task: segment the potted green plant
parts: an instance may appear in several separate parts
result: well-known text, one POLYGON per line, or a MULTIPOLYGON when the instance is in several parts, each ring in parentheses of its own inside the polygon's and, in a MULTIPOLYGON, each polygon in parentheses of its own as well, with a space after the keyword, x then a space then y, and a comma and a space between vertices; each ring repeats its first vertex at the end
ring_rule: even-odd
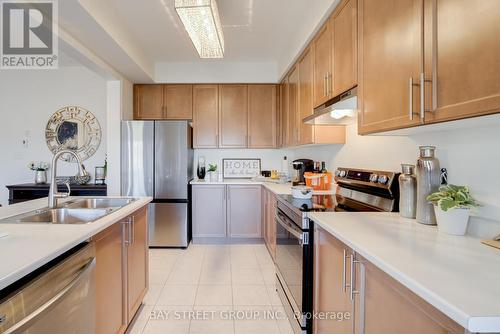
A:
POLYGON ((35 183, 38 184, 45 184, 47 181, 47 171, 50 167, 50 164, 46 162, 40 161, 39 162, 31 161, 28 165, 28 169, 35 171, 35 183))
POLYGON ((475 201, 471 195, 468 187, 464 186, 450 185, 442 185, 438 191, 428 196, 427 199, 434 204, 438 228, 442 232, 454 235, 465 235, 470 215, 471 209, 479 206, 479 204, 475 201))
POLYGON ((210 182, 216 182, 218 181, 217 170, 217 164, 209 164, 208 172, 209 176, 210 182))

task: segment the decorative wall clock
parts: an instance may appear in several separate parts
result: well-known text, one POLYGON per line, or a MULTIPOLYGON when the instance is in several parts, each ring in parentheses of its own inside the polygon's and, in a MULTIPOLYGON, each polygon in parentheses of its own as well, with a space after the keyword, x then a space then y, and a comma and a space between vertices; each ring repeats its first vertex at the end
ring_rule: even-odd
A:
MULTIPOLYGON (((101 140, 102 133, 100 125, 96 117, 89 111, 81 107, 75 106, 67 106, 56 111, 50 118, 46 126, 45 132, 46 142, 52 153, 55 153, 62 149, 74 150, 83 161, 91 157, 98 150, 101 140)), ((61 158, 68 162, 75 162, 75 158, 70 155, 65 155, 61 158)))

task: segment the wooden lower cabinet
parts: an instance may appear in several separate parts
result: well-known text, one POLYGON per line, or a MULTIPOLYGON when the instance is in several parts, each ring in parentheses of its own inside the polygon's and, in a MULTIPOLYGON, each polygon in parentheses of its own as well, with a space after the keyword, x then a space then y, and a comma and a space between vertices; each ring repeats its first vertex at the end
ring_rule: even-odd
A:
POLYGON ((261 213, 261 185, 227 185, 227 217, 228 235, 232 238, 262 238, 261 213))
POLYGON ((127 262, 127 277, 128 305, 127 309, 129 322, 132 319, 142 303, 148 287, 148 277, 149 273, 148 262, 148 250, 149 246, 148 237, 147 208, 145 206, 131 216, 125 232, 128 233, 126 242, 127 262))
POLYGON ((221 242, 239 239, 261 239, 265 233, 262 223, 261 204, 262 200, 261 185, 193 185, 192 195, 193 238, 194 242, 221 242))
POLYGON ((271 191, 264 187, 262 187, 262 222, 264 234, 264 240, 267 248, 273 260, 275 260, 276 254, 276 225, 274 216, 277 208, 276 195, 271 191))
POLYGON ((148 288, 148 265, 149 259, 147 232, 147 211, 146 207, 139 210, 121 222, 116 223, 90 239, 95 243, 96 257, 96 306, 95 310, 96 320, 96 334, 123 334, 140 306, 148 288))
POLYGON ((465 334, 465 329, 391 277, 348 247, 327 231, 316 225, 314 229, 314 313, 321 312, 342 312, 345 320, 331 319, 315 319, 313 325, 313 334, 337 333, 342 334, 423 334, 465 334))
POLYGON ((342 312, 345 319, 341 321, 334 319, 315 319, 313 325, 313 334, 320 334, 335 333, 340 334, 351 334, 354 326, 353 310, 353 303, 350 299, 349 291, 347 287, 347 281, 350 277, 350 272, 349 257, 352 256, 352 251, 328 232, 316 225, 314 233, 314 287, 313 304, 314 313, 325 312, 342 312))
POLYGON ((96 284, 96 301, 95 305, 96 325, 96 334, 116 334, 125 332, 127 325, 127 314, 125 313, 126 297, 124 293, 126 281, 123 265, 125 260, 125 240, 124 225, 117 223, 92 238, 95 244, 96 256, 96 266, 95 270, 96 284))
POLYGON ((226 185, 194 185, 192 188, 192 210, 193 238, 201 238, 226 237, 226 185))
POLYGON ((408 289, 359 255, 356 255, 357 260, 361 262, 356 265, 357 280, 356 287, 361 292, 356 297, 359 301, 356 305, 356 316, 363 309, 364 318, 356 318, 356 334, 397 334, 401 333, 410 334, 452 334, 465 333, 465 329, 416 295, 408 289), (364 328, 364 333, 360 330, 364 328))

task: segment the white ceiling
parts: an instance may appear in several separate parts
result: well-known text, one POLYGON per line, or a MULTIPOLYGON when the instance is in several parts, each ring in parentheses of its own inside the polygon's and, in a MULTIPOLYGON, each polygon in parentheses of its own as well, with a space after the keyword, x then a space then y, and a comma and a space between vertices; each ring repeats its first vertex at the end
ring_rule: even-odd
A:
POLYGON ((225 57, 221 60, 200 59, 174 9, 174 0, 65 0, 60 3, 60 26, 74 38, 82 43, 118 71, 135 82, 179 82, 186 80, 193 82, 276 82, 289 66, 293 63, 294 59, 340 0, 217 0, 222 23, 225 42, 225 57))
MULTIPOLYGON (((302 44, 306 41, 303 36, 306 30, 308 35, 315 29, 321 19, 332 7, 338 1, 332 0, 217 0, 225 41, 225 56, 222 63, 275 63, 278 68, 283 66, 281 62, 291 61, 290 57, 297 53, 295 40, 296 36, 301 36, 302 44)), ((193 62, 197 63, 210 62, 199 58, 174 9, 174 0, 106 0, 114 9, 120 21, 127 25, 132 38, 138 43, 147 57, 154 63, 174 63, 179 62, 186 63, 193 62)))

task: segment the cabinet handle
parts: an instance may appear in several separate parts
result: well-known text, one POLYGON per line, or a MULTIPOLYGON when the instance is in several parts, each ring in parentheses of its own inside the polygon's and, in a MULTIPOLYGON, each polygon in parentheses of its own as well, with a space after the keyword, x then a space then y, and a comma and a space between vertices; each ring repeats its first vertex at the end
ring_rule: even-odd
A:
POLYGON ((410 77, 409 80, 409 119, 412 120, 413 120, 413 114, 414 116, 413 107, 413 77, 410 77))
POLYGON ((230 197, 230 188, 229 187, 225 188, 227 189, 227 199, 229 202, 231 198, 230 197))
POLYGON ((434 111, 438 108, 437 101, 437 40, 438 36, 437 27, 437 1, 435 0, 433 1, 432 10, 432 78, 431 82, 432 88, 432 111, 434 111))
POLYGON ((324 97, 327 96, 327 74, 325 74, 323 80, 324 78, 324 97))
POLYGON ((346 265, 347 253, 345 249, 343 251, 343 262, 342 279, 342 291, 345 293, 347 290, 346 277, 346 265))
POLYGON ((361 262, 354 259, 355 255, 355 254, 351 254, 350 259, 350 266, 351 264, 350 271, 350 286, 349 284, 350 290, 350 297, 351 301, 354 301, 354 295, 359 293, 359 291, 354 289, 355 265, 356 264, 361 262))
POLYGON ((328 71, 327 78, 327 95, 329 98, 332 94, 332 74, 329 72, 328 71))
POLYGON ((131 244, 134 244, 135 242, 135 216, 131 216, 130 219, 129 231, 130 235, 131 244))

